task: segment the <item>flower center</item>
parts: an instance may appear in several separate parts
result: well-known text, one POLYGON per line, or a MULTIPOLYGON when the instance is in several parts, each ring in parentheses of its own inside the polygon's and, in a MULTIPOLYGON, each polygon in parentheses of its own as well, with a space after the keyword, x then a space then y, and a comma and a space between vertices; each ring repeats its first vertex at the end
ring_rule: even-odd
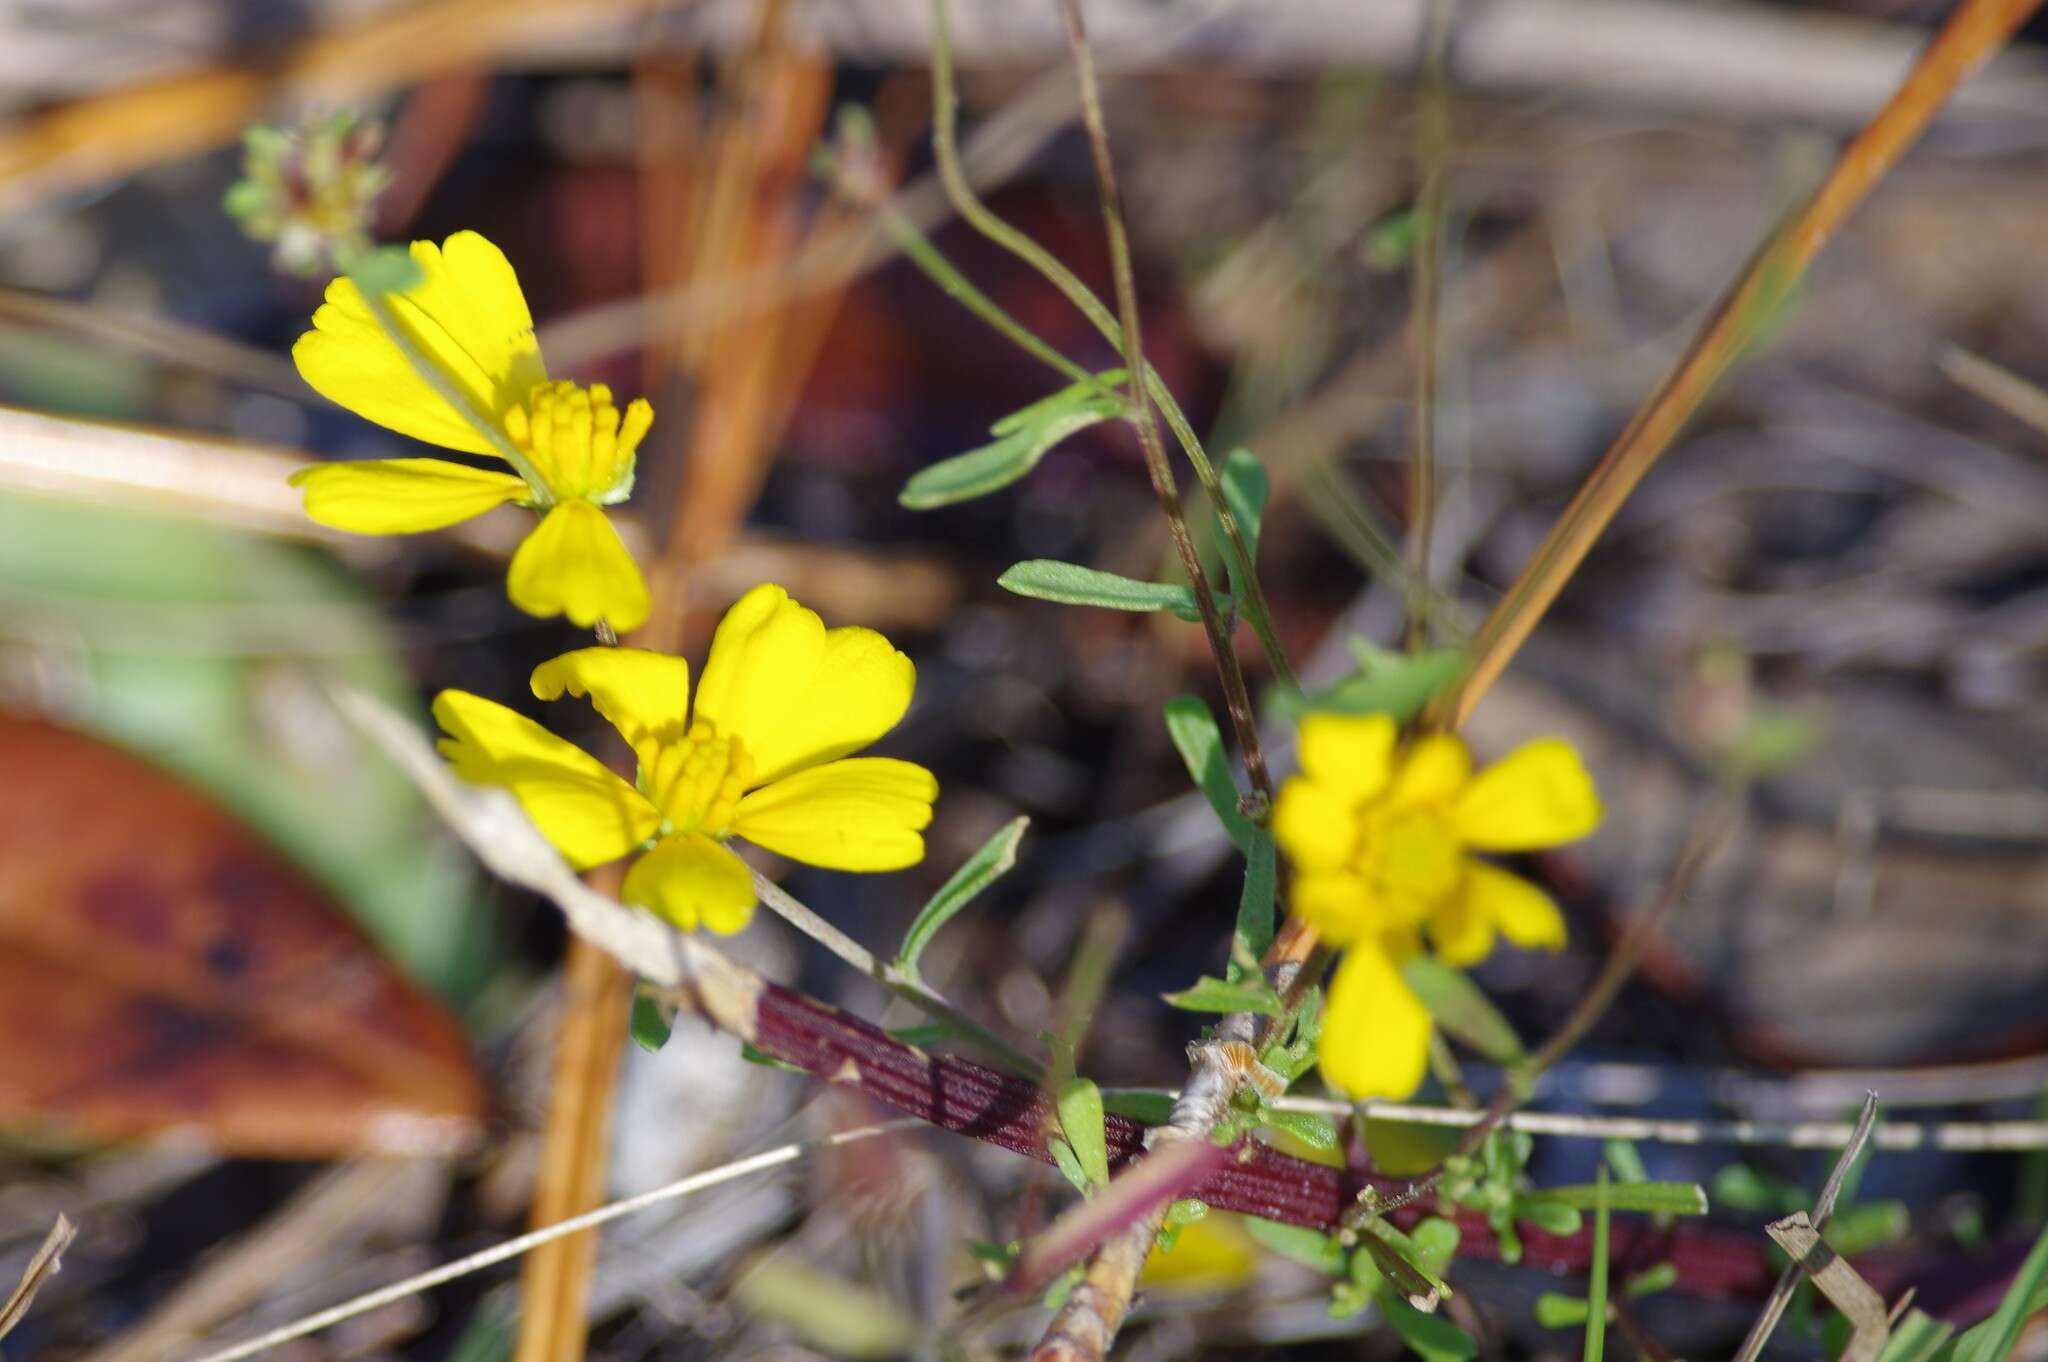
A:
POLYGON ((736 737, 719 734, 711 720, 697 719, 685 735, 665 741, 641 758, 640 787, 665 815, 665 831, 680 833, 700 832, 715 837, 723 836, 730 827, 738 801, 752 780, 755 764, 736 737))
POLYGON ((509 408, 504 419, 506 434, 531 463, 555 501, 586 500, 608 505, 624 500, 631 492, 637 446, 651 425, 652 409, 643 399, 630 403, 622 417, 607 386, 600 384, 584 388, 565 380, 536 384, 524 404, 509 408))
POLYGON ((1392 809, 1370 806, 1360 812, 1360 834, 1354 858, 1355 868, 1371 889, 1374 900, 1384 906, 1394 926, 1422 923, 1455 889, 1462 874, 1463 847, 1452 827, 1439 811, 1427 808, 1392 809))

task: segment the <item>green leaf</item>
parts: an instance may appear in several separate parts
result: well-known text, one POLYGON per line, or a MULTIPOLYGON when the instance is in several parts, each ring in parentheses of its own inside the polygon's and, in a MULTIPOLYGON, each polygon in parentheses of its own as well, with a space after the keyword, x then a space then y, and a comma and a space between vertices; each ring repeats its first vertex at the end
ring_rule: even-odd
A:
POLYGON ((1056 1137, 1048 1140, 1048 1149, 1057 1168, 1070 1184, 1085 1195, 1092 1190, 1087 1171, 1080 1162, 1077 1154, 1065 1138, 1056 1137))
POLYGON ((1124 396, 1118 389, 1128 375, 1124 368, 1116 368, 1097 373, 1094 383, 1077 382, 994 422, 989 432, 997 437, 1005 436, 1077 410, 1107 402, 1120 403, 1124 396))
POLYGON ((393 293, 404 293, 421 285, 425 279, 423 270, 407 248, 387 245, 362 253, 349 262, 348 275, 364 293, 375 296, 393 293))
POLYGON ((1607 1309, 1607 1292, 1609 1271, 1610 1211, 1607 1169, 1601 1165, 1595 1187, 1596 1198, 1593 1252, 1588 1300, 1588 1317, 1582 1362, 1602 1362, 1607 1309))
POLYGON ((1624 1183, 1643 1183, 1651 1180, 1636 1145, 1631 1141, 1619 1139, 1606 1139, 1602 1146, 1602 1157, 1607 1163, 1618 1181, 1624 1183))
POLYGON ((1492 1062, 1510 1065, 1523 1057, 1523 1048, 1512 1027, 1464 972, 1444 964, 1429 953, 1417 952, 1402 963, 1402 977, 1446 1033, 1468 1045, 1492 1062))
POLYGON ((675 1019, 674 1011, 665 1007, 655 998, 645 994, 636 994, 633 1000, 629 1029, 633 1041, 643 1049, 652 1052, 659 1052, 669 1040, 675 1019))
POLYGON ((1902 1240, 1910 1228, 1910 1213, 1903 1202, 1888 1199, 1860 1203, 1839 1209, 1822 1233, 1826 1243, 1843 1257, 1854 1257, 1902 1240))
MULTIPOLYGON (((1169 735, 1196 786, 1202 791, 1239 851, 1248 853, 1255 827, 1240 811, 1240 794, 1219 725, 1205 701, 1194 695, 1181 695, 1167 702, 1163 711, 1169 735)), ((1262 945, 1255 954, 1264 954, 1262 945)))
POLYGON ((1540 1327, 1548 1329, 1576 1328, 1586 1323, 1589 1315, 1588 1303, 1584 1299, 1556 1292, 1547 1291, 1540 1294, 1534 1305, 1534 1318, 1540 1327))
POLYGON ((1042 1300, 1043 1307, 1049 1310, 1058 1310, 1066 1301, 1075 1287, 1083 1280, 1085 1273, 1084 1265, 1076 1264, 1054 1279, 1047 1287, 1042 1300))
MULTIPOLYGON (((1118 392, 1105 392, 1095 384, 1076 383, 999 421, 990 429, 998 438, 992 443, 925 468, 906 482, 898 501, 909 509, 932 509, 986 495, 1025 477, 1056 444, 1093 425, 1122 413, 1125 398, 1118 392)), ((1121 381, 1122 370, 1100 376, 1105 380, 1121 381)))
POLYGON ((998 578, 998 584, 1016 594, 1065 604, 1091 606, 1135 612, 1171 611, 1193 615, 1198 610, 1192 590, 1182 585, 1142 581, 1068 562, 1038 559, 1016 563, 998 578))
MULTIPOLYGON (((1266 472, 1255 456, 1247 448, 1232 449, 1222 464, 1218 476, 1224 499, 1245 543, 1247 553, 1255 566, 1263 513, 1269 494, 1269 480, 1266 472)), ((1232 584, 1242 593, 1243 588, 1233 568, 1231 575, 1232 584)), ((1232 556, 1225 546, 1225 562, 1231 562, 1232 556)))
POLYGON ((1284 1009, 1283 1000, 1264 979, 1233 984, 1210 976, 1202 976, 1191 988, 1162 996, 1169 1005, 1184 1010, 1211 1013, 1251 1012, 1261 1015, 1278 1016, 1284 1009))
POLYGON ((1603 1195, 1610 1209, 1619 1211, 1679 1215, 1703 1215, 1709 1207, 1706 1191, 1700 1184, 1684 1182, 1644 1182, 1640 1183, 1578 1185, 1549 1188, 1525 1194, 1523 1204, 1548 1203, 1586 1210, 1599 1206, 1603 1195))
POLYGON ((1459 650, 1433 650, 1410 655, 1386 652, 1361 645, 1361 670, 1308 697, 1280 686, 1271 691, 1271 702, 1281 718, 1296 724, 1311 711, 1350 714, 1387 713, 1402 723, 1416 715, 1436 695, 1463 675, 1470 660, 1459 650))
POLYGON ((1548 1234, 1562 1237, 1576 1235, 1583 1226, 1580 1209, 1554 1200, 1547 1200, 1534 1196, 1525 1195, 1516 1198, 1514 1210, 1515 1217, 1533 1224, 1548 1234))
POLYGON ((1173 1098, 1166 1093, 1134 1091, 1113 1091, 1103 1095, 1105 1110, 1147 1125, 1162 1125, 1172 1118, 1173 1098))
POLYGON ((2044 1232, 2028 1255, 1993 1316, 1964 1333, 1955 1343, 1952 1362, 2006 1362, 2017 1343, 2021 1328, 2028 1317, 2048 1305, 2048 1292, 2043 1291, 2044 1277, 2048 1277, 2048 1232, 2044 1232))
POLYGON ((921 982, 917 966, 922 953, 940 929, 994 881, 1014 866, 1020 840, 1029 826, 1029 817, 1018 817, 1003 826, 960 866, 919 912, 904 938, 896 964, 914 981, 921 982))
POLYGON ((1894 1329, 1884 1349, 1879 1356, 1878 1362, 1929 1362, 1940 1353, 1954 1331, 1954 1326, 1946 1322, 1936 1321, 1918 1309, 1911 1309, 1894 1329))
POLYGON ((1628 1297, 1641 1297, 1659 1293, 1675 1286, 1679 1280, 1678 1271, 1674 1263, 1665 1261, 1632 1276, 1624 1283, 1623 1290, 1628 1297))
POLYGON ((1260 1114, 1261 1123, 1271 1128, 1285 1132, 1312 1148, 1325 1151, 1337 1148, 1340 1136, 1337 1126, 1328 1118, 1317 1113, 1267 1109, 1260 1114))
POLYGON ((786 1062, 763 1051, 750 1042, 741 1041, 741 1056, 746 1062, 764 1067, 800 1074, 808 1072, 799 1066, 786 1062))
POLYGON ((1387 1322, 1409 1348, 1426 1362, 1465 1362, 1477 1355, 1477 1342, 1448 1318, 1422 1312, 1388 1291, 1381 1294, 1379 1303, 1387 1322))
POLYGON ((1764 1174, 1747 1164, 1732 1163, 1716 1171, 1710 1182, 1714 1201, 1730 1208, 1781 1215, 1807 1206, 1812 1198, 1799 1184, 1764 1174))
POLYGON ((959 1028, 949 1022, 930 1022, 889 1029, 889 1035, 907 1045, 922 1048, 952 1040, 961 1034, 959 1028))
POLYGON ((1066 1083, 1058 1093, 1056 1103, 1062 1132, 1091 1188, 1098 1191, 1109 1184, 1109 1174, 1102 1095, 1096 1083, 1090 1079, 1077 1077, 1066 1083))
POLYGON ((1418 1265, 1428 1272, 1440 1276, 1455 1254, 1462 1236, 1455 1222, 1441 1217, 1431 1217, 1418 1223, 1409 1235, 1418 1265))
POLYGON ((1244 1216, 1242 1223, 1253 1238, 1270 1250, 1332 1277, 1344 1276, 1346 1254, 1336 1238, 1317 1230, 1252 1216, 1244 1216))
POLYGON ((1232 976, 1244 975, 1244 983, 1255 977, 1263 981, 1263 974, 1255 964, 1265 956, 1275 934, 1277 890, 1277 853, 1272 835, 1264 828, 1254 828, 1246 856, 1246 875, 1234 928, 1232 976), (1255 963, 1241 970, 1236 961, 1241 958, 1255 963))

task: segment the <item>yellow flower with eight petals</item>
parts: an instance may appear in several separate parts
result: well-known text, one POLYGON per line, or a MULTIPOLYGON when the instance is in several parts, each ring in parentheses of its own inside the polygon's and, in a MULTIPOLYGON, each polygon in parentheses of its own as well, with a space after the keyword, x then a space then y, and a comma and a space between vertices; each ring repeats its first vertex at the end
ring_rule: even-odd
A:
POLYGON ((638 761, 637 781, 630 785, 594 758, 503 705, 463 691, 442 691, 434 714, 449 736, 439 745, 458 773, 471 781, 506 786, 574 867, 589 868, 649 847, 625 875, 622 897, 688 928, 734 933, 749 920, 755 900, 748 869, 723 842, 736 835, 801 863, 850 871, 900 870, 921 860, 938 784, 927 769, 904 760, 849 757, 893 728, 909 705, 915 682, 913 663, 872 629, 830 629, 777 585, 763 584, 738 601, 720 622, 691 708, 687 661, 634 648, 592 647, 567 653, 537 667, 530 681, 540 699, 585 695, 626 740, 638 761))
MULTIPOLYGON (((465 230, 438 246, 422 240, 409 248, 425 279, 413 289, 385 296, 389 312, 413 348, 481 418, 493 424, 527 465, 521 476, 435 458, 405 458, 313 466, 292 476, 305 491, 307 515, 320 523, 359 534, 405 533, 444 528, 511 501, 537 510, 542 520, 512 557, 507 592, 520 608, 538 616, 565 614, 580 627, 605 621, 620 632, 636 628, 648 618, 649 596, 643 577, 600 507, 625 500, 632 490, 636 450, 653 422, 650 404, 637 398, 620 413, 608 388, 549 381, 534 335, 532 319, 515 273, 501 250, 479 234, 465 230)), ((316 391, 367 420, 428 443, 460 452, 503 459, 500 447, 420 374, 373 314, 353 280, 339 276, 292 351, 300 373, 316 391)))
POLYGON ((1420 1086, 1426 1071, 1431 1022, 1427 1010, 1401 977, 1400 962, 1421 948, 1423 933, 1443 962, 1462 967, 1486 957, 1499 934, 1518 946, 1557 950, 1566 939, 1563 918, 1549 896, 1531 883, 1471 855, 1470 851, 1517 852, 1560 845, 1590 834, 1602 817, 1598 796, 1574 748, 1558 738, 1532 741, 1475 775, 1465 743, 1453 735, 1430 734, 1397 751, 1398 728, 1390 716, 1313 714, 1300 727, 1301 774, 1286 781, 1275 803, 1272 831, 1294 867, 1291 905, 1329 943, 1346 948, 1330 988, 1321 1037, 1320 1066, 1326 1080, 1355 1098, 1406 1099, 1420 1086))

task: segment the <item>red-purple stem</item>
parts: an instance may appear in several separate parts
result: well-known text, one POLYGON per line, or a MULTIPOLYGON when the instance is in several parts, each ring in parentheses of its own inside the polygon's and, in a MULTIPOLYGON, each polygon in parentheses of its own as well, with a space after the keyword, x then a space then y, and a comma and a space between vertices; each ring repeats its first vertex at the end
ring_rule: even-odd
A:
MULTIPOLYGON (((897 1040, 874 1025, 770 982, 759 999, 754 1045, 771 1056, 937 1126, 1050 1164, 1046 1135, 1053 1104, 1035 1084, 955 1056, 931 1055, 897 1040)), ((1329 1231, 1368 1184, 1390 1195, 1406 1186, 1403 1181, 1309 1163, 1248 1139, 1235 1148, 1236 1161, 1199 1183, 1190 1195, 1213 1207, 1329 1231)), ((1760 1295, 1774 1279, 1761 1244, 1739 1235, 1688 1225, 1659 1230, 1644 1222, 1615 1222, 1610 1249, 1615 1259, 1646 1263, 1669 1261, 1677 1272, 1676 1290, 1707 1298, 1760 1295)), ((1525 1263, 1560 1273, 1584 1272, 1591 1262, 1591 1232, 1557 1237, 1525 1224, 1518 1227, 1525 1263)), ((1112 1113, 1104 1121, 1112 1171, 1143 1153, 1146 1126, 1112 1113)), ((1460 1255, 1497 1259, 1499 1242, 1482 1214, 1455 1209, 1448 1214, 1460 1228, 1460 1255)), ((1405 1228, 1438 1210, 1426 1200, 1391 1213, 1394 1225, 1405 1228)))

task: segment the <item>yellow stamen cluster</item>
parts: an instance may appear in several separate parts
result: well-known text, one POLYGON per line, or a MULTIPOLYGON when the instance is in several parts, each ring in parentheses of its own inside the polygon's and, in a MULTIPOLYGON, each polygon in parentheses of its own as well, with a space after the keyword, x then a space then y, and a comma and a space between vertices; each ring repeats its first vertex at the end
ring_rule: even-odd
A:
POLYGON ((637 447, 652 425, 652 409, 643 398, 629 403, 622 417, 607 386, 600 384, 586 388, 565 380, 536 384, 523 404, 511 407, 504 415, 505 432, 530 461, 557 501, 579 499, 609 504, 622 500, 630 493, 637 447))
POLYGON ((1463 847, 1447 819, 1436 809, 1394 809, 1371 803, 1358 813, 1358 837, 1350 863, 1373 898, 1383 906, 1389 925, 1419 926, 1456 887, 1463 873, 1463 847))
POLYGON ((669 830, 682 833, 698 832, 718 838, 729 832, 739 800, 752 783, 756 765, 736 736, 721 734, 711 720, 699 718, 692 724, 686 735, 653 745, 641 755, 640 785, 662 812, 669 830))

